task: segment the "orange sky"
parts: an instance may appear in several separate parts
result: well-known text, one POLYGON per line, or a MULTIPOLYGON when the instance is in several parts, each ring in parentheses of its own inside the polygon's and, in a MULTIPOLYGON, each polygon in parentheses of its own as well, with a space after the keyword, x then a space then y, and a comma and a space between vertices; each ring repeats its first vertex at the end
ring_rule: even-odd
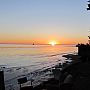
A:
POLYGON ((52 37, 48 38, 50 37, 46 38, 23 38, 25 37, 21 38, 17 38, 19 37, 15 38, 11 37, 13 38, 2 38, 4 39, 0 38, 0 43, 14 43, 21 44, 19 43, 26 44, 33 44, 31 43, 40 44, 48 44, 53 41, 54 41, 58 44, 72 44, 83 43, 87 43, 88 42, 87 38, 59 38, 61 39, 55 38, 50 38, 52 37))
POLYGON ((73 44, 82 43, 86 43, 88 42, 88 38, 90 26, 90 12, 87 12, 86 7, 86 1, 84 0, 71 0, 67 2, 64 0, 26 0, 22 0, 22 2, 18 0, 9 0, 11 1, 5 0, 1 0, 0 5, 0 43, 19 43, 28 44, 32 44, 33 42, 37 44, 47 44, 53 41, 57 42, 57 44, 73 44))

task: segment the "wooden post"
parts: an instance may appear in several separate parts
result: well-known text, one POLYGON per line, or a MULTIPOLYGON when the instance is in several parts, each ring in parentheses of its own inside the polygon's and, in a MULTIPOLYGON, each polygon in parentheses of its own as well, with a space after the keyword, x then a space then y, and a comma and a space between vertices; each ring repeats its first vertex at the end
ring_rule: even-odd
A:
POLYGON ((4 72, 2 71, 0 71, 0 90, 5 90, 4 78, 4 72))

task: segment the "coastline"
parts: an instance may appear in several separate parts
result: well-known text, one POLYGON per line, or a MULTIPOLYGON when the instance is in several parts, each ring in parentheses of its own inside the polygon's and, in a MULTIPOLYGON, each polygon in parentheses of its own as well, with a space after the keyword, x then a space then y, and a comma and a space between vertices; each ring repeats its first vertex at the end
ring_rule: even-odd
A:
MULTIPOLYGON (((70 65, 72 62, 75 62, 78 61, 79 59, 78 59, 79 58, 78 55, 74 55, 74 54, 67 54, 62 56, 62 57, 65 57, 65 62, 63 64, 61 68, 61 63, 60 62, 58 63, 59 64, 51 68, 45 69, 44 71, 41 70, 41 72, 38 72, 37 71, 34 74, 36 73, 38 75, 38 78, 41 78, 40 80, 41 80, 41 83, 38 83, 36 81, 37 85, 35 85, 35 89, 36 87, 39 87, 40 84, 42 86, 41 84, 43 83, 46 83, 47 84, 49 81, 52 81, 52 80, 55 81, 55 80, 53 80, 55 78, 53 77, 52 72, 51 72, 53 68, 57 68, 58 65, 58 68, 60 68, 61 69, 62 68, 62 71, 64 71, 65 68, 67 68, 68 65, 70 65), (46 73, 46 75, 43 76, 42 78, 41 77, 43 75, 39 76, 39 73, 42 73, 43 74, 43 73, 46 73), (49 76, 47 77, 47 75, 51 74, 50 78, 49 76), (49 71, 49 73, 47 73, 49 71), (71 61, 69 62, 69 61, 71 61)), ((31 83, 31 79, 27 83, 22 85, 23 87, 30 86, 30 83, 31 83)), ((28 74, 30 76, 31 74, 28 74)), ((17 67, 18 70, 19 70, 17 67)), ((22 69, 19 69, 22 70, 22 69)), ((32 74, 33 74, 33 73, 32 74)), ((20 78, 20 77, 19 77, 20 78)), ((16 82, 16 81, 15 81, 16 82)), ((34 85, 34 84, 33 85, 34 85)), ((44 85, 44 84, 43 84, 44 85)))
POLYGON ((75 61, 80 60, 80 56, 73 54, 66 54, 68 55, 63 55, 63 57, 65 57, 67 59, 72 59, 70 60, 75 61))
MULTIPOLYGON (((60 72, 60 76, 56 81, 55 77, 47 82, 46 82, 44 86, 43 84, 43 88, 45 88, 47 90, 90 90, 90 62, 88 61, 84 62, 82 61, 80 56, 71 54, 67 54, 69 55, 62 55, 67 59, 71 59, 73 60, 71 64, 66 64, 65 68, 64 66, 62 70, 60 70, 61 66, 57 68, 55 68, 56 75, 57 75, 58 77, 60 72)), ((34 89, 37 90, 42 90, 40 89, 34 89)))
MULTIPOLYGON (((72 80, 70 81, 69 79, 65 81, 65 78, 70 75, 72 74, 74 79, 73 80, 76 78, 77 76, 78 78, 77 74, 78 76, 77 72, 78 74, 77 69, 81 63, 80 56, 73 54, 67 54, 62 56, 66 58, 66 60, 70 59, 71 60, 73 61, 68 64, 68 62, 67 61, 63 64, 65 64, 62 68, 61 70, 61 66, 60 62, 58 68, 57 65, 53 68, 55 68, 55 73, 56 71, 55 75, 57 73, 57 76, 56 77, 59 75, 59 73, 56 72, 58 71, 58 69, 61 74, 60 76, 61 80, 59 81, 55 79, 55 77, 50 79, 51 80, 49 80, 45 82, 43 82, 43 84, 38 85, 40 86, 35 87, 35 90, 41 90, 41 88, 45 88, 47 90, 57 90, 55 89, 59 90, 61 86, 61 88, 63 88, 64 86, 63 87, 64 84, 62 83, 67 82, 68 82, 70 86, 71 89, 72 81, 72 80), (59 84, 60 81, 60 87, 59 86, 58 84, 59 84)), ((67 90, 67 89, 60 89, 63 90, 67 90)), ((66 88, 67 88, 67 84, 65 87, 66 88)), ((71 76, 70 80, 72 78, 71 76)))
MULTIPOLYGON (((65 64, 64 66, 62 65, 62 67, 61 67, 61 63, 58 63, 59 65, 56 65, 54 68, 56 73, 59 68, 61 74, 62 73, 62 75, 60 76, 61 78, 65 78, 63 75, 64 75, 64 73, 66 73, 68 70, 67 70, 69 67, 71 68, 71 70, 73 70, 73 68, 69 66, 72 66, 73 64, 75 64, 75 66, 77 67, 75 63, 79 63, 80 62, 80 59, 79 59, 80 57, 78 55, 75 55, 75 54, 67 54, 62 56, 62 57, 65 57, 66 58, 66 62, 62 64, 65 64), (67 60, 72 60, 72 62, 69 62, 69 65, 67 60), (62 69, 61 69, 62 68, 62 69)), ((58 82, 58 80, 55 79, 55 77, 52 78, 47 81, 41 83, 43 83, 35 87, 34 90, 41 90, 41 88, 43 88, 47 90, 56 90, 56 89, 59 90, 59 86, 57 86, 59 82, 58 82), (53 85, 54 84, 54 85, 53 85), (46 89, 47 88, 47 89, 46 89)), ((62 83, 62 81, 60 81, 60 83, 62 83)), ((59 75, 59 72, 58 75, 59 75)), ((55 74, 53 73, 53 74, 55 74)), ((52 72, 53 72, 53 71, 52 72)))

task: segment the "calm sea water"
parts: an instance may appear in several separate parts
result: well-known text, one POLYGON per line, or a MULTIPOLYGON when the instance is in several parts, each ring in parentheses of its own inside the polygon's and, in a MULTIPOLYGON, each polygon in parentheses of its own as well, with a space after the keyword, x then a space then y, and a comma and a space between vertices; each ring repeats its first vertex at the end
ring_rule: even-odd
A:
POLYGON ((0 65, 3 66, 1 65, 9 67, 28 66, 30 66, 49 63, 53 62, 52 63, 60 59, 59 57, 58 59, 59 55, 61 55, 65 53, 70 53, 77 52, 77 48, 75 47, 73 46, 75 45, 57 45, 53 46, 49 45, 15 45, 5 44, 1 44, 0 47, 0 65))
MULTIPOLYGON (((27 75, 31 72, 33 72, 39 70, 43 70, 47 68, 50 68, 61 62, 62 64, 64 61, 66 59, 61 56, 64 54, 73 53, 77 52, 77 47, 76 49, 75 45, 57 45, 53 46, 49 45, 23 45, 7 44, 0 44, 0 65, 1 69, 3 69, 4 70, 5 84, 10 86, 9 88, 17 83, 16 78, 17 78, 23 75, 27 75), (13 85, 10 84, 13 83, 13 85)), ((17 90, 18 90, 18 88, 14 89, 17 90)), ((30 74, 29 77, 30 79, 30 74)), ((8 88, 7 90, 9 90, 8 88)))

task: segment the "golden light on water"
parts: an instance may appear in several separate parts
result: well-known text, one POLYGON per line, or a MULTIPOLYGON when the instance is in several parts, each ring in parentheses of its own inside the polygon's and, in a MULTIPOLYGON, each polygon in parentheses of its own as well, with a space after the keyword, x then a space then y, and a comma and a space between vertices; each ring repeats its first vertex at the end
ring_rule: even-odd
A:
POLYGON ((53 46, 54 46, 58 43, 56 41, 52 41, 48 43, 51 44, 53 46))

